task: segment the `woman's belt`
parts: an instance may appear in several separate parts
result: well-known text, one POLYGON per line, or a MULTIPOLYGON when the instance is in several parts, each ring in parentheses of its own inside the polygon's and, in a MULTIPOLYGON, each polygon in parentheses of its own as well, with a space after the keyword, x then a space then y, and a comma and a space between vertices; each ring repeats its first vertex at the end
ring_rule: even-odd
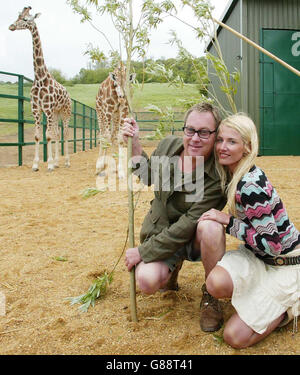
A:
POLYGON ((289 265, 295 265, 300 264, 300 254, 299 256, 289 257, 279 256, 272 258, 265 258, 261 257, 260 259, 261 259, 266 263, 270 265, 278 266, 289 265))

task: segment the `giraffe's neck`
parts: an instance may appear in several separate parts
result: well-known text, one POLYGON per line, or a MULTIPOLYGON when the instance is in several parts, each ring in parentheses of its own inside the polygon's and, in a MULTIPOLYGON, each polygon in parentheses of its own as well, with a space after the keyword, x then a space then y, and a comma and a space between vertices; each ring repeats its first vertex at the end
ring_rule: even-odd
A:
POLYGON ((49 73, 45 64, 40 37, 36 25, 34 25, 30 30, 32 35, 33 45, 33 55, 34 71, 35 79, 37 80, 41 80, 45 78, 49 73))

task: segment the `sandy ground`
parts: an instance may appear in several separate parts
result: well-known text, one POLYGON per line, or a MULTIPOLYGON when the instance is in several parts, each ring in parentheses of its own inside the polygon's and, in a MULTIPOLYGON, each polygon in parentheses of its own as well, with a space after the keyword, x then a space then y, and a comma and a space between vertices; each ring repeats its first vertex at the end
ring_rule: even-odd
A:
MULTIPOLYGON (((96 186, 95 167, 98 150, 94 149, 71 155, 71 166, 68 170, 62 166, 50 174, 47 170, 46 163, 41 163, 40 172, 31 172, 31 157, 23 167, 0 167, 1 210, 0 227, 0 301, 5 299, 5 310, 0 317, 0 354, 91 354, 106 355, 163 354, 210 355, 300 354, 300 333, 292 337, 292 324, 274 332, 267 338, 253 347, 242 350, 235 350, 222 341, 222 329, 215 334, 203 333, 199 326, 199 305, 204 274, 202 264, 185 262, 179 276, 180 291, 157 293, 151 296, 142 295, 137 289, 137 303, 138 323, 132 322, 130 317, 129 276, 122 257, 114 273, 114 278, 105 297, 99 301, 85 313, 80 312, 77 305, 71 306, 67 298, 85 293, 96 277, 105 271, 110 272, 117 261, 124 247, 128 222, 127 191, 106 191, 84 200, 80 194, 83 189, 96 186)), ((300 229, 300 157, 259 157, 256 163, 264 169, 281 196, 295 225, 300 229)), ((144 216, 147 212, 152 195, 151 191, 143 191, 140 196, 135 213, 135 234, 137 243, 139 230, 144 216)), ((230 300, 222 300, 226 321, 233 312, 230 300)), ((237 248, 239 242, 228 236, 227 249, 237 248)))

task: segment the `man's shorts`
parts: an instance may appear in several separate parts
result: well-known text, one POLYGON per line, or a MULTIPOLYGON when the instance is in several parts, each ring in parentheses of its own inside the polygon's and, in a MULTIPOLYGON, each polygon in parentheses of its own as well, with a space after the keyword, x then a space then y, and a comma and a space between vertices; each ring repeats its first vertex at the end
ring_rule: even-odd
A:
POLYGON ((177 264, 184 260, 187 260, 193 262, 197 262, 201 261, 201 254, 199 251, 195 250, 193 246, 194 240, 193 238, 191 241, 187 243, 180 249, 170 257, 161 261, 167 264, 171 272, 176 268, 177 264))

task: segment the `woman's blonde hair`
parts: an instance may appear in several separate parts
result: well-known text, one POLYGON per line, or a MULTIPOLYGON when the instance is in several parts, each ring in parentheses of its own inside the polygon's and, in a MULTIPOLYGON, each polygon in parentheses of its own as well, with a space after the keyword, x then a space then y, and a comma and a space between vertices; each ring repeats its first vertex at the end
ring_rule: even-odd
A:
POLYGON ((220 125, 218 131, 218 133, 223 125, 236 130, 241 136, 245 149, 243 156, 236 167, 229 183, 227 182, 230 177, 228 167, 219 164, 218 159, 216 154, 216 167, 221 179, 222 190, 227 194, 227 201, 229 212, 236 217, 236 209, 235 198, 237 186, 238 183, 241 179, 250 169, 253 165, 258 153, 258 139, 256 127, 253 121, 247 114, 242 113, 238 113, 225 118, 220 125))

